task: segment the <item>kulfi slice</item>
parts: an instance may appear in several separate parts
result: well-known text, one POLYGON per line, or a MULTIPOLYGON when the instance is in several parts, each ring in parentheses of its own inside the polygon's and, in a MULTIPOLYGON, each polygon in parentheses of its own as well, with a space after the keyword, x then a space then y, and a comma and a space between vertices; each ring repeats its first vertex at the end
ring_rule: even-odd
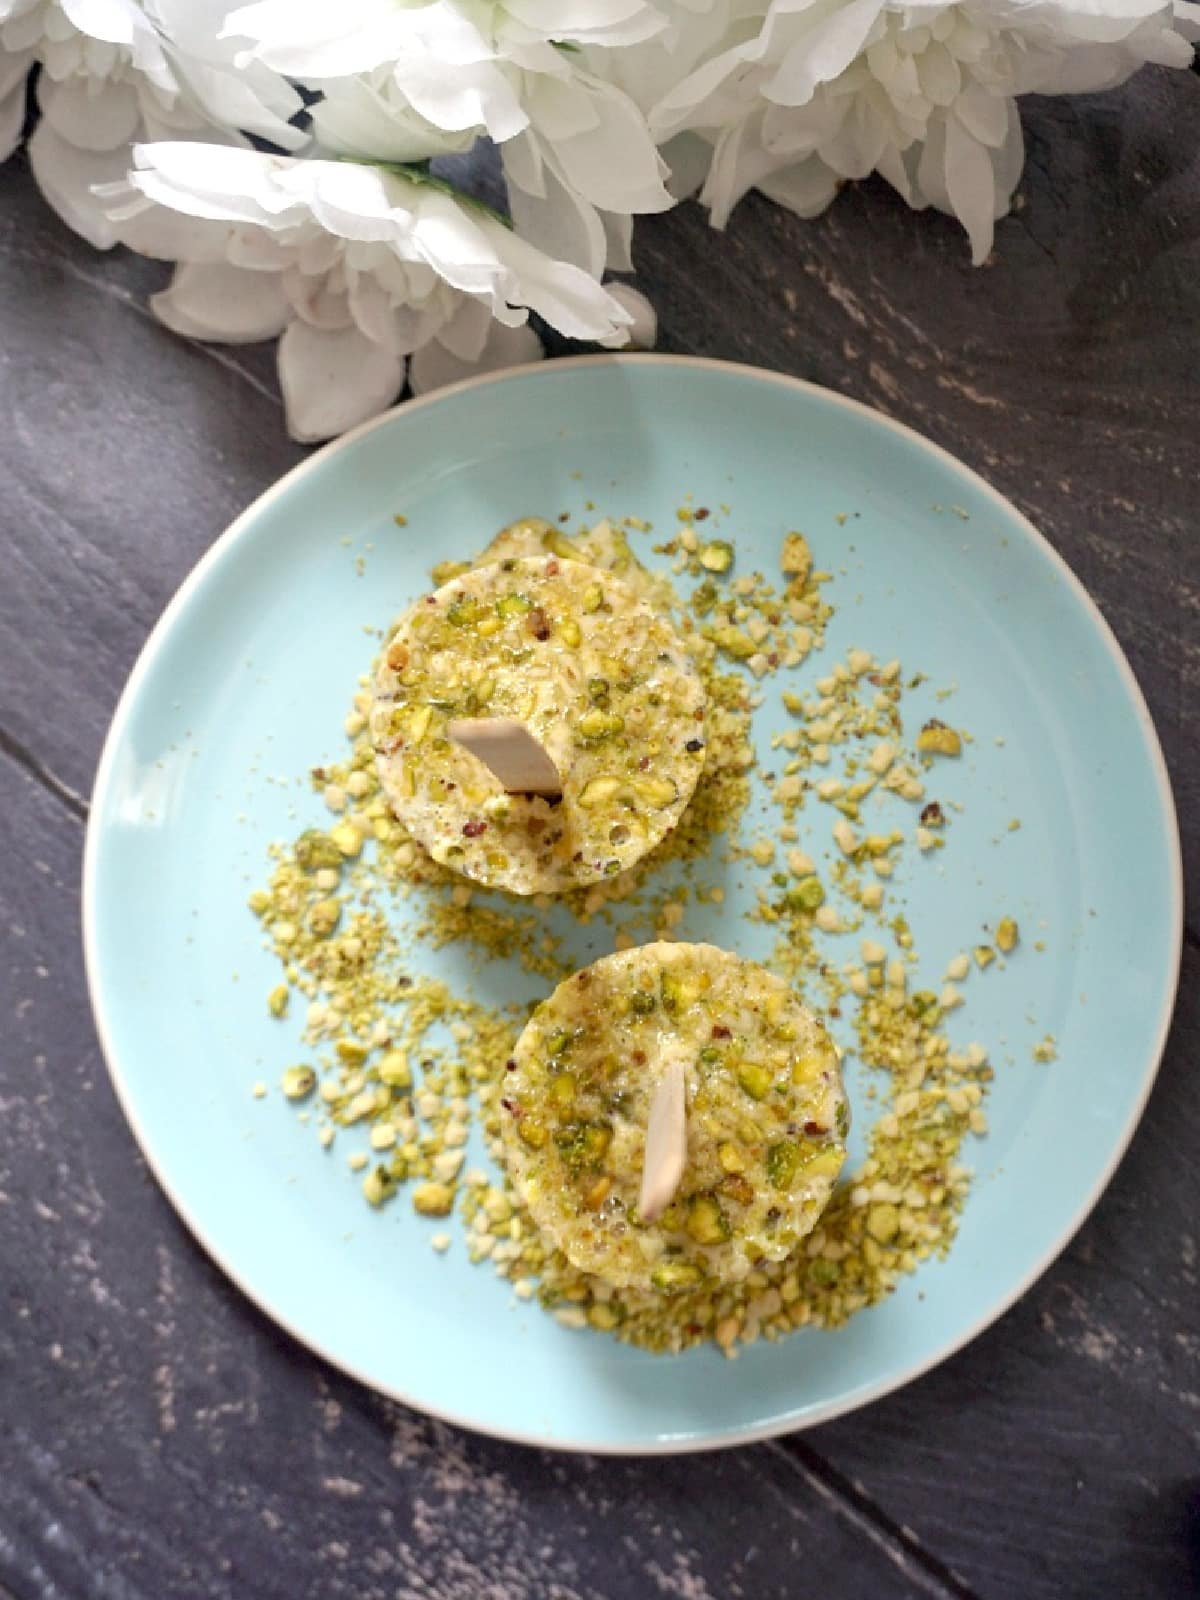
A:
POLYGON ((545 555, 507 558, 464 572, 413 606, 399 621, 384 651, 375 682, 370 725, 384 790, 397 816, 434 858, 476 881, 520 894, 558 891, 614 876, 631 866, 674 828, 693 792, 705 760, 705 692, 689 655, 673 627, 610 573, 577 561, 545 555), (538 741, 561 775, 561 796, 508 792, 488 765, 453 736, 453 728, 487 719, 516 721, 538 741))
POLYGON ((837 1048, 819 1019, 775 976, 759 965, 710 945, 661 942, 608 956, 569 978, 534 1012, 517 1045, 502 1086, 503 1144, 512 1181, 545 1238, 579 1268, 617 1286, 673 1292, 743 1279, 758 1263, 785 1259, 812 1229, 829 1199, 846 1155, 849 1112, 837 1048), (683 1063, 686 1155, 675 1192, 651 1222, 639 1214, 652 1109, 663 1109, 662 1082, 683 1063))

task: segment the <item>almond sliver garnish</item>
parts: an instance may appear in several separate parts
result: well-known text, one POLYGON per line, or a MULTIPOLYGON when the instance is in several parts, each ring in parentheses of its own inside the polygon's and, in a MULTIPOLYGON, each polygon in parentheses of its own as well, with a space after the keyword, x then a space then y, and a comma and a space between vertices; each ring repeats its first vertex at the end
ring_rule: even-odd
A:
POLYGON ((508 793, 558 796, 562 794, 562 778, 545 748, 523 723, 511 717, 452 720, 448 727, 449 736, 487 766, 508 793))
POLYGON ((686 1081, 683 1061, 676 1056, 668 1061, 655 1091, 648 1118, 639 1204, 639 1214, 647 1222, 655 1221, 672 1201, 681 1180, 686 1159, 686 1081))

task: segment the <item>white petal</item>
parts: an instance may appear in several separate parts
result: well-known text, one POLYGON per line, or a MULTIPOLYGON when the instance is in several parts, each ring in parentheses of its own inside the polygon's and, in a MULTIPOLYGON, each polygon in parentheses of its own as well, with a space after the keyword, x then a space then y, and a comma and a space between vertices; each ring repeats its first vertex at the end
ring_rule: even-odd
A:
POLYGON ((536 150, 540 142, 537 135, 529 131, 503 146, 511 218, 519 234, 552 257, 572 263, 598 279, 603 269, 607 252, 605 230, 597 209, 564 181, 552 150, 539 151, 537 161, 509 157, 516 147, 532 146, 536 150), (532 168, 536 173, 541 193, 524 188, 514 174, 532 168))
MULTIPOLYGON (((436 337, 450 342, 447 337, 451 324, 455 327, 465 326, 463 315, 453 316, 448 303, 453 297, 440 295, 417 305, 393 304, 391 312, 391 333, 381 343, 395 354, 407 356, 436 337)), ((468 359, 474 359, 482 347, 486 333, 486 325, 468 353, 468 359)), ((486 307, 468 300, 469 309, 482 311, 485 325, 490 319, 486 307)), ((367 336, 372 337, 369 329, 363 328, 367 336)))
POLYGON ((712 161, 712 145, 697 133, 685 132, 672 137, 659 151, 671 171, 666 183, 669 193, 678 201, 691 197, 701 188, 705 181, 712 161))
POLYGON ((504 241, 497 241, 497 249, 512 274, 511 287, 505 291, 509 302, 527 306, 568 337, 605 340, 617 337, 623 342, 628 316, 594 278, 570 264, 554 261, 496 223, 487 223, 489 230, 496 229, 505 234, 504 241))
POLYGON ((630 316, 629 337, 630 346, 635 349, 648 350, 653 348, 657 340, 658 324, 656 311, 647 297, 631 285, 619 282, 612 282, 606 285, 609 293, 630 316))
POLYGON ((945 151, 946 123, 944 118, 938 118, 929 124, 924 142, 920 149, 914 176, 914 187, 926 203, 948 214, 954 214, 945 180, 945 151))
POLYGON ((37 86, 37 100, 44 117, 63 139, 81 149, 105 151, 127 146, 140 125, 139 97, 132 85, 113 81, 99 82, 78 75, 57 83, 46 74, 41 74, 37 86))
POLYGON ((470 364, 455 356, 436 340, 430 341, 413 355, 410 364, 409 381, 413 394, 421 394, 482 372, 504 369, 540 360, 545 352, 535 332, 527 326, 512 328, 493 322, 488 339, 477 361, 470 364))
POLYGON ((973 137, 956 117, 950 115, 946 127, 945 152, 945 181, 950 207, 966 229, 972 245, 972 258, 975 265, 981 265, 991 251, 994 232, 995 204, 995 175, 990 152, 973 137))
POLYGON ((355 324, 369 341, 391 350, 393 354, 401 355, 407 353, 400 345, 390 297, 374 273, 357 275, 348 295, 348 303, 355 324))
POLYGON ((1008 123, 1006 135, 994 155, 996 200, 995 215, 997 219, 1007 214, 1023 169, 1025 154, 1022 125, 1016 100, 1009 99, 1006 106, 1008 123))
POLYGON ((812 218, 824 211, 837 194, 837 175, 816 155, 795 165, 772 173, 760 180, 757 186, 761 192, 802 218, 812 218))
POLYGON ((235 129, 260 136, 285 149, 296 150, 311 142, 311 134, 291 125, 289 119, 303 109, 303 103, 288 84, 259 63, 253 63, 239 72, 173 52, 172 58, 188 104, 218 128, 235 129))
POLYGON ((819 142, 819 157, 843 179, 862 180, 873 171, 887 144, 888 127, 882 118, 876 116, 867 100, 855 99, 847 108, 840 126, 833 136, 819 142))
MULTIPOLYGON (((576 107, 584 106, 590 115, 577 117, 574 131, 560 137, 544 134, 557 155, 564 181, 599 209, 625 213, 656 212, 671 209, 674 201, 661 182, 666 168, 658 155, 645 118, 628 96, 597 79, 579 80, 575 90, 576 107)), ((563 129, 561 94, 543 83, 527 101, 532 122, 541 131, 544 121, 563 129)))
POLYGON ((829 81, 843 72, 863 47, 881 9, 880 0, 850 0, 808 28, 786 53, 777 70, 764 86, 763 93, 768 99, 792 106, 803 106, 810 101, 818 85, 829 81))
POLYGON ((0 99, 6 100, 12 92, 18 88, 23 90, 29 71, 33 64, 35 54, 31 51, 6 51, 0 44, 0 99))
POLYGON ((604 265, 611 271, 630 272, 634 270, 632 256, 633 218, 626 214, 604 211, 598 213, 604 229, 606 248, 604 265))
POLYGON ((189 217, 161 206, 150 205, 133 217, 115 224, 119 242, 140 255, 170 262, 221 262, 226 260, 232 230, 225 226, 189 217))
POLYGON ((188 337, 226 343, 251 343, 274 337, 286 327, 291 313, 279 275, 249 271, 223 263, 181 263, 167 289, 151 297, 150 307, 160 321, 175 332, 188 337))
POLYGON ((406 106, 394 104, 365 79, 332 80, 322 86, 326 97, 313 108, 313 129, 322 148, 335 153, 369 156, 374 159, 406 163, 464 150, 473 142, 473 133, 451 134, 423 119, 406 106))
POLYGON ((763 148, 764 109, 759 109, 749 117, 722 131, 715 146, 710 170, 699 200, 710 209, 710 224, 719 231, 724 228, 735 205, 750 188, 763 185, 773 172, 792 164, 789 160, 763 148))
POLYGON ((995 148, 1001 145, 1008 131, 1007 96, 991 92, 977 80, 972 80, 955 102, 954 111, 970 133, 983 144, 995 148))
MULTIPOLYGON (((440 329, 435 330, 437 341, 464 365, 473 367, 481 358, 495 322, 485 302, 465 296, 459 296, 454 309, 440 329)), ((411 346, 414 352, 429 340, 420 340, 411 346)), ((523 318, 520 326, 527 325, 523 318)))
POLYGON ((43 22, 47 15, 39 5, 30 10, 20 13, 7 13, 3 25, 3 49, 14 54, 23 54, 44 43, 45 32, 43 22))
POLYGON ((396 84, 419 114, 442 129, 455 132, 482 127, 499 144, 521 133, 529 124, 529 117, 516 86, 502 66, 490 61, 450 67, 444 62, 435 60, 427 63, 402 62, 397 66, 396 84))
POLYGON ((6 160, 19 143, 24 123, 26 104, 25 82, 23 78, 0 102, 0 162, 6 160))
POLYGON ((662 31, 669 20, 641 0, 506 0, 504 11, 527 29, 557 40, 598 43, 612 46, 638 43, 662 31))
POLYGON ((302 443, 326 440, 380 413, 395 401, 404 383, 405 361, 367 340, 355 327, 333 333, 312 328, 301 322, 292 323, 279 341, 278 368, 290 436, 302 443))
POLYGON ((530 129, 505 142, 502 148, 502 157, 505 180, 510 189, 515 185, 531 197, 542 199, 546 196, 546 185, 543 143, 530 129))
POLYGON ((914 209, 923 209, 926 203, 916 190, 914 177, 915 161, 912 147, 906 152, 901 152, 893 143, 885 148, 879 159, 876 170, 900 195, 914 209))
POLYGON ((277 175, 294 169, 288 159, 234 147, 179 140, 134 146, 129 182, 151 200, 198 217, 231 222, 247 222, 276 228, 297 218, 303 208, 278 184, 277 175))
POLYGON ((135 7, 124 0, 60 0, 61 8, 73 27, 92 38, 120 45, 131 46, 139 27, 146 27, 135 7))
POLYGON ((747 45, 736 45, 703 62, 681 82, 673 85, 651 109, 648 120, 655 137, 662 140, 676 133, 696 128, 710 128, 723 125, 726 119, 713 114, 713 106, 719 103, 728 80, 743 72, 747 60, 761 53, 755 41, 747 45))
POLYGON ((311 326, 331 331, 349 327, 353 321, 347 294, 339 285, 329 283, 328 275, 308 276, 292 266, 283 273, 283 288, 291 307, 302 320, 311 326))
POLYGON ((405 20, 403 8, 388 0, 306 0, 265 0, 228 13, 222 37, 246 37, 258 42, 250 53, 282 74, 301 79, 337 77, 371 69, 393 58, 402 39, 405 20))
POLYGON ((217 125, 261 135, 288 150, 307 142, 309 135, 288 124, 304 104, 296 89, 278 74, 259 61, 236 66, 237 46, 218 37, 230 6, 227 0, 153 0, 153 18, 167 41, 168 62, 194 108, 217 125))
POLYGON ((919 65, 919 76, 922 93, 935 105, 948 106, 954 103, 962 90, 962 74, 957 61, 941 43, 933 42, 921 55, 919 65))
POLYGON ((113 182, 124 176, 129 163, 129 150, 93 152, 81 150, 65 141, 44 119, 33 132, 28 145, 30 165, 42 194, 64 222, 98 249, 111 249, 117 240, 112 225, 92 190, 94 186, 113 182))

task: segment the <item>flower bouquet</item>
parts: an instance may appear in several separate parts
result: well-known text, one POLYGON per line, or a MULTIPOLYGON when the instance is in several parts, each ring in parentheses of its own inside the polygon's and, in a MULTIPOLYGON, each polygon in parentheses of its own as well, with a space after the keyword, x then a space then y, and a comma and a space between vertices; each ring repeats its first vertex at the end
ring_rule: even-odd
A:
POLYGON ((655 342, 655 313, 641 294, 610 274, 631 274, 633 220, 695 197, 719 230, 751 188, 806 218, 819 214, 845 182, 878 173, 914 208, 933 207, 961 220, 976 264, 990 256, 995 222, 1008 212, 1024 164, 1018 97, 1114 87, 1146 63, 1188 67, 1200 29, 1200 5, 1188 0, 491 0, 260 0, 0 0, 0 160, 16 149, 36 107, 27 155, 37 184, 63 220, 101 250, 119 244, 174 264, 172 280, 150 303, 162 323, 187 337, 235 343, 277 339, 279 376, 289 430, 300 441, 327 439, 395 402, 473 372, 538 359, 543 349, 530 315, 567 337, 612 347, 655 342))

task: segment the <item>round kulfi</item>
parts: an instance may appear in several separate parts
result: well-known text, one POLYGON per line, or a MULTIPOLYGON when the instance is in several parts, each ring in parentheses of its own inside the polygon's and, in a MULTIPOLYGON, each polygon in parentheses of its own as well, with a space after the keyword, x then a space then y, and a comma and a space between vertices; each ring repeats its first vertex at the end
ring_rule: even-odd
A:
POLYGON ((384 791, 399 819, 434 858, 480 883, 522 894, 557 891, 611 877, 631 866, 673 829, 693 792, 705 760, 705 692, 685 647, 673 628, 607 571, 553 555, 504 559, 463 573, 414 605, 399 621, 383 653, 374 684, 371 731, 384 791), (507 793, 489 767, 449 734, 458 719, 512 719, 523 724, 548 754, 561 778, 561 797, 507 793))
POLYGON ((845 1159, 849 1114, 836 1046, 818 1019, 767 969, 709 945, 655 943, 606 957, 568 979, 534 1012, 517 1045, 502 1086, 504 1156, 516 1188, 542 1234, 578 1268, 617 1286, 675 1292, 744 1278, 758 1262, 783 1260, 815 1226, 845 1159), (665 1210, 649 1223, 638 1212, 651 1105, 668 1062, 684 1063, 687 1144, 681 1179, 665 1210))

